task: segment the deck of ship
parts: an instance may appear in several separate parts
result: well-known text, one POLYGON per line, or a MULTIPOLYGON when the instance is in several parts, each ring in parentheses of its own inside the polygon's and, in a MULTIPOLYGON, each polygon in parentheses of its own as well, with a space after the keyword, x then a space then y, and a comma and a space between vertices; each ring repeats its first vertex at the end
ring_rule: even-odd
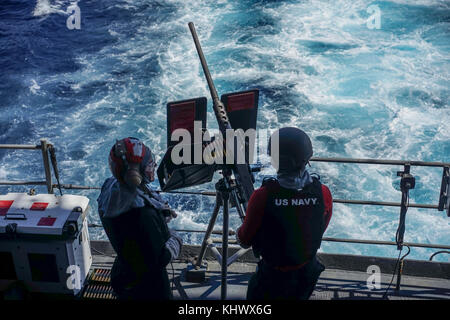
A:
MULTIPOLYGON (((331 254, 319 253, 319 259, 327 268, 321 275, 311 299, 316 300, 333 300, 346 299, 373 300, 382 299, 385 292, 391 281, 396 259, 350 255, 331 254), (369 289, 367 285, 368 274, 366 269, 372 265, 377 265, 381 271, 381 281, 379 289, 369 289)), ((395 292, 396 276, 385 299, 391 300, 435 300, 450 299, 450 263, 422 261, 416 260, 405 260, 400 290, 395 292)), ((167 267, 173 293, 175 299, 188 300, 219 300, 221 295, 221 270, 219 264, 207 250, 205 261, 208 266, 206 273, 206 281, 200 283, 186 282, 185 271, 190 262, 199 252, 199 246, 184 246, 179 259, 167 267)), ((256 259, 249 252, 228 268, 227 299, 234 300, 245 300, 248 281, 256 268, 256 259)), ((114 252, 108 241, 92 241, 93 264, 91 268, 111 268, 114 258, 114 252)), ((229 253, 237 249, 231 247, 229 253)))

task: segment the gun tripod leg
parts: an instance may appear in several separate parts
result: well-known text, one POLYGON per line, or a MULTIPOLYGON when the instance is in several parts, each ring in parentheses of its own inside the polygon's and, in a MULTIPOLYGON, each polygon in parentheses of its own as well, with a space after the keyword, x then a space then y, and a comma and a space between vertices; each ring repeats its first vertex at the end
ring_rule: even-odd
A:
POLYGON ((190 282, 199 283, 205 281, 206 275, 206 266, 202 265, 203 259, 210 241, 210 237, 213 231, 214 226, 219 212, 222 205, 222 197, 220 193, 217 193, 216 198, 214 209, 206 231, 201 247, 200 252, 195 262, 192 263, 192 265, 188 264, 186 271, 186 281, 190 282))
MULTIPOLYGON (((187 281, 192 282, 202 282, 205 278, 206 268, 202 267, 202 263, 206 250, 211 243, 210 237, 212 233, 220 208, 223 207, 223 220, 222 243, 222 252, 220 255, 215 247, 211 247, 218 255, 217 259, 218 259, 221 265, 221 298, 222 300, 226 299, 227 293, 227 271, 229 262, 228 259, 228 247, 229 225, 229 206, 230 194, 233 195, 233 190, 230 185, 226 180, 222 179, 216 184, 217 193, 215 206, 205 234, 197 261, 187 269, 186 276, 187 281)), ((243 254, 239 254, 236 258, 243 254)))
POLYGON ((204 237, 199 255, 195 265, 197 268, 201 267, 202 261, 204 257, 208 244, 208 240, 210 237, 212 233, 218 214, 223 202, 221 193, 217 193, 216 198, 214 209, 210 220, 204 237))
POLYGON ((229 219, 229 192, 227 191, 222 192, 223 204, 223 230, 222 245, 222 249, 221 284, 221 300, 225 300, 227 295, 227 278, 228 256, 228 241, 229 219))

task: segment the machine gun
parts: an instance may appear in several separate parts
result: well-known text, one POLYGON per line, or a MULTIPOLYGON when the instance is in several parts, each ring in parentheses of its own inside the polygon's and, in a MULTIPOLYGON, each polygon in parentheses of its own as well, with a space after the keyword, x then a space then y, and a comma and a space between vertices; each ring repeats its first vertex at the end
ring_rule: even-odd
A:
MULTIPOLYGON (((253 185, 254 179, 251 173, 250 167, 248 163, 244 164, 238 164, 237 158, 238 152, 244 152, 245 144, 241 136, 237 136, 237 144, 233 143, 236 148, 234 154, 233 165, 229 168, 223 168, 224 181, 226 188, 231 188, 233 181, 231 181, 231 173, 232 171, 235 177, 234 183, 236 187, 232 189, 231 193, 233 202, 237 205, 238 211, 241 218, 245 216, 242 212, 242 210, 238 204, 242 203, 246 209, 247 204, 250 197, 254 190, 253 185)), ((223 137, 227 137, 226 130, 233 130, 225 107, 223 103, 219 98, 216 90, 205 58, 193 23, 190 21, 189 26, 199 57, 208 85, 213 102, 213 109, 221 132, 223 137)))
POLYGON ((168 148, 157 171, 159 182, 163 191, 169 191, 210 182, 215 171, 220 170, 222 177, 216 184, 216 204, 205 235, 199 255, 186 276, 193 281, 203 281, 205 270, 201 263, 207 248, 210 247, 222 266, 222 278, 221 295, 224 300, 226 296, 226 288, 227 266, 245 253, 248 249, 239 250, 236 254, 227 258, 229 226, 229 201, 235 207, 241 219, 244 219, 248 201, 254 190, 253 184, 254 180, 252 172, 249 162, 254 140, 246 144, 244 131, 251 129, 256 133, 256 118, 259 94, 259 90, 252 90, 222 95, 220 100, 216 90, 193 23, 189 22, 189 26, 208 85, 213 103, 213 110, 223 139, 218 139, 205 144, 203 140, 195 142, 195 135, 204 132, 206 128, 206 101, 205 97, 167 103, 167 122, 168 148), (222 255, 214 246, 210 238, 219 210, 223 206, 223 224, 222 255), (206 163, 203 157, 199 163, 195 158, 200 151, 203 156, 211 145, 224 152, 214 155, 216 159, 221 158, 219 163, 206 163), (172 135, 176 129, 186 129, 190 135, 194 134, 194 143, 185 143, 179 147, 184 141, 173 144, 172 135), (193 160, 188 163, 174 163, 172 155, 175 151, 182 149, 184 159, 193 160), (201 128, 195 125, 194 120, 201 124, 201 128), (231 142, 233 148, 228 147, 231 142), (244 154, 245 161, 241 161, 244 154), (229 157, 224 161, 225 156, 229 157))

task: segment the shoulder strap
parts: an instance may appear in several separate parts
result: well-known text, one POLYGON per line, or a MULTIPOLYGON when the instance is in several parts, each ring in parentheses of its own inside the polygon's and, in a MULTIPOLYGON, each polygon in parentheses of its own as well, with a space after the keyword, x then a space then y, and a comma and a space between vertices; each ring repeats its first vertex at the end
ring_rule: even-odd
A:
POLYGON ((262 187, 267 187, 271 189, 278 188, 280 186, 278 180, 274 177, 265 177, 262 182, 261 188, 262 187))
POLYGON ((313 182, 307 185, 303 188, 303 192, 312 193, 322 192, 321 191, 321 186, 320 177, 316 176, 316 174, 312 175, 311 174, 312 181, 313 182))

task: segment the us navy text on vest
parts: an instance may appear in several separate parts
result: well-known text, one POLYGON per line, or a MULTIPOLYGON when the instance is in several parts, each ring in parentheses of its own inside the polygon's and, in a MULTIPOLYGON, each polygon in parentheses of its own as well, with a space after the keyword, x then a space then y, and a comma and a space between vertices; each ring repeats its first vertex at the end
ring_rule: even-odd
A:
POLYGON ((317 201, 317 198, 312 198, 298 199, 292 198, 294 199, 274 199, 275 201, 275 205, 278 206, 287 206, 289 205, 294 206, 301 206, 316 205, 317 201))

